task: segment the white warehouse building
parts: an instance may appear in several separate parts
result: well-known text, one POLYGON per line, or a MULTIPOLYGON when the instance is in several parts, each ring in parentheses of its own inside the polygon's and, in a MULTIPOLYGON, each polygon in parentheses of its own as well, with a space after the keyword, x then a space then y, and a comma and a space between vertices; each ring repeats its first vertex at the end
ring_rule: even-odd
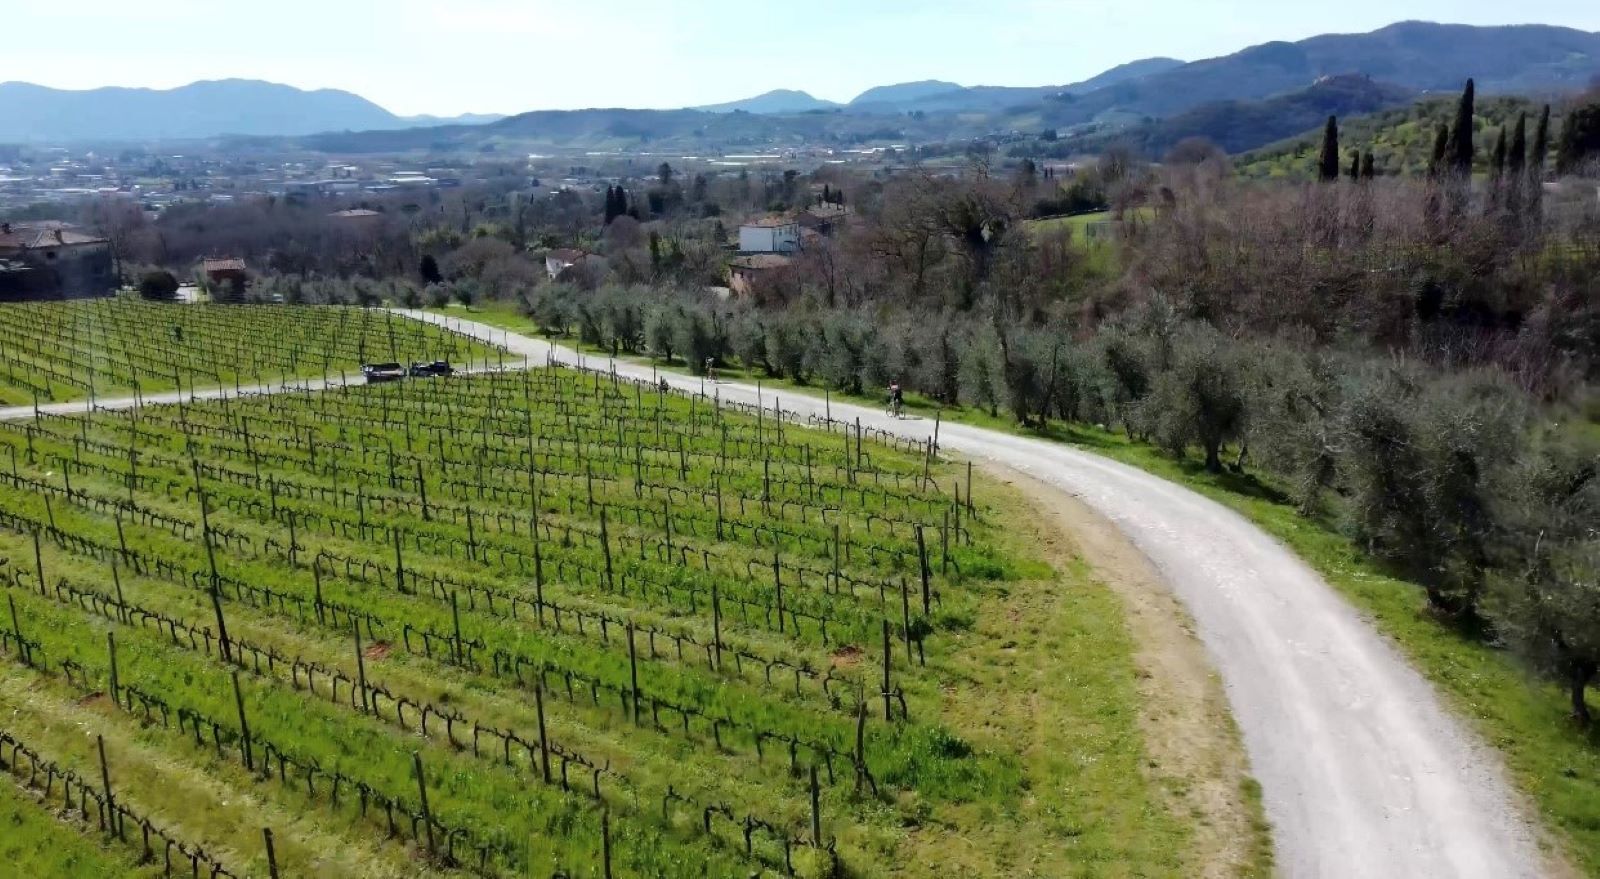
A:
POLYGON ((739 251, 743 253, 793 253, 800 248, 800 226, 795 220, 781 218, 768 218, 741 225, 739 231, 739 251))

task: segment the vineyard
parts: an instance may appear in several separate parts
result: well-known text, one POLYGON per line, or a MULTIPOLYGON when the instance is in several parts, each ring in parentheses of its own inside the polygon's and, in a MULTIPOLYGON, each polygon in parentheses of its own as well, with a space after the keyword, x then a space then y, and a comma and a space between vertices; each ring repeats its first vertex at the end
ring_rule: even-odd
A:
POLYGON ((102 299, 79 302, 0 306, 0 407, 209 387, 237 389, 296 378, 354 375, 362 363, 372 360, 404 362, 442 360, 457 362, 487 361, 490 350, 465 338, 379 311, 353 308, 297 309, 255 306, 176 307, 133 300, 102 299))
MULTIPOLYGON (((1125 720, 1096 719, 1063 733, 1102 752, 1048 755, 1070 766, 1036 777, 1019 745, 1001 738, 987 706, 1018 646, 976 631, 999 595, 1042 572, 997 526, 991 489, 935 449, 843 422, 814 423, 588 371, 548 368, 157 405, 0 421, 0 747, 0 765, 15 784, 0 801, 32 838, 89 833, 108 842, 103 850, 38 845, 36 873, 135 872, 151 876, 474 875, 558 877, 853 876, 940 875, 926 852, 947 844, 998 874, 1007 843, 1004 815, 1044 812, 1054 847, 1080 846, 1085 858, 1170 868, 1176 831, 1137 794, 1095 816, 1064 816, 1053 788, 1111 788, 1139 775, 1125 720), (62 820, 26 813, 31 796, 62 820)), ((1025 738, 1037 708, 1020 704, 1025 738)), ((1098 675, 1093 656, 1073 674, 1098 675)))

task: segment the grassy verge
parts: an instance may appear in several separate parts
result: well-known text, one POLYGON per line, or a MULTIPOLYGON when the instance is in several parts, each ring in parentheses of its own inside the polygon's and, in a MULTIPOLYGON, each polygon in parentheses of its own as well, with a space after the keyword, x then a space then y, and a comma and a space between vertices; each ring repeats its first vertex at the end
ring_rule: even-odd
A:
MULTIPOLYGON (((1373 621, 1377 629, 1392 640, 1491 746, 1499 750, 1517 787, 1530 798, 1556 841, 1585 875, 1600 876, 1600 730, 1584 734, 1569 721, 1566 695, 1557 687, 1532 675, 1507 653, 1457 634, 1428 615, 1419 587, 1389 575, 1363 553, 1329 521, 1303 519, 1269 484, 1252 477, 1207 473, 1194 461, 1181 461, 1112 432, 1055 423, 1045 435, 1143 469, 1193 489, 1236 510, 1291 548, 1373 621)), ((537 332, 510 304, 495 303, 463 316, 518 332, 537 332)), ((967 408, 943 408, 945 419, 1015 433, 1023 433, 1010 419, 967 408)), ((761 380, 770 387, 817 395, 818 389, 763 377, 753 370, 725 368, 718 375, 729 380, 761 380)), ((929 414, 941 407, 909 394, 908 411, 929 414)), ((877 405, 876 396, 854 400, 877 405)))
MULTIPOLYGON (((1011 808, 996 808, 996 803, 927 804, 920 822, 904 830, 895 860, 912 868, 899 875, 1120 876, 1194 876, 1205 871, 1192 845, 1193 829, 1160 793, 1138 725, 1139 711, 1134 646, 1117 597, 1079 560, 1068 556, 1030 567, 1021 580, 995 584, 980 606, 971 630, 957 633, 950 670, 936 692, 916 693, 918 697, 938 700, 942 720, 976 746, 1019 755, 1025 793, 1011 808)), ((1019 557, 1035 557, 1048 538, 1043 520, 1014 490, 986 483, 983 496, 994 499, 993 519, 1011 524, 1002 542, 1019 557)))
POLYGON ((33 877, 44 879, 156 875, 151 871, 136 867, 133 850, 106 843, 102 837, 67 822, 74 819, 57 820, 50 812, 53 808, 16 785, 7 777, 0 780, 0 856, 11 875, 33 877))

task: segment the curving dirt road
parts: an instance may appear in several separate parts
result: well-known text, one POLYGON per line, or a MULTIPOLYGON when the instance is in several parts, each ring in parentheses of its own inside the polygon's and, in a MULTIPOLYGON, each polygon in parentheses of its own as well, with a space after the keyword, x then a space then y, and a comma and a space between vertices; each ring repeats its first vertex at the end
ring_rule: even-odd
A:
MULTIPOLYGON (((968 426, 945 424, 940 429, 940 446, 980 462, 990 461, 1016 468, 1078 498, 1115 523, 1150 560, 1192 615, 1225 687, 1273 828, 1277 864, 1288 877, 1507 878, 1540 876, 1540 854, 1499 770, 1498 756, 1474 739, 1445 708, 1425 680, 1298 557, 1239 515, 1209 499, 1131 467, 1077 449, 968 426)), ((506 345, 513 355, 576 364, 579 356, 565 348, 468 321, 415 311, 401 313, 506 345)), ((931 421, 893 419, 877 409, 834 402, 832 416, 924 439, 934 430, 931 421)), ((662 374, 675 388, 712 393, 736 402, 758 403, 757 387, 724 382, 706 385, 699 378, 662 374)), ((798 395, 776 398, 768 389, 758 402, 805 415, 822 413, 824 401, 798 395)), ((636 378, 655 375, 649 366, 585 357, 584 365, 636 378)))
MULTIPOLYGON (((1107 516, 1149 560, 1189 611, 1222 679, 1273 828, 1277 865, 1288 877, 1505 878, 1540 876, 1541 857, 1493 752, 1479 743, 1444 708, 1428 684, 1331 589, 1293 553, 1227 508, 1150 474, 1073 448, 968 426, 946 424, 940 428, 940 447, 1025 472, 1107 516)), ((403 309, 399 313, 505 345, 518 359, 578 363, 581 357, 568 349, 477 323, 403 309)), ((835 402, 831 414, 907 436, 925 438, 934 430, 931 421, 894 420, 878 409, 835 402)), ((664 374, 674 387, 717 394, 732 401, 773 405, 776 397, 753 386, 664 374)), ((582 357, 583 364, 634 378, 652 378, 649 366, 582 357)), ((785 411, 821 415, 824 401, 793 394, 780 400, 785 411)), ((289 389, 338 387, 341 379, 295 381, 289 389)), ((33 408, 0 408, 0 419, 31 418, 33 408)), ((84 403, 41 406, 53 414, 83 411, 84 403)), ((194 399, 234 395, 232 389, 195 391, 194 399)), ((98 400, 104 408, 129 408, 135 399, 98 400)), ((146 404, 177 401, 178 393, 145 396, 146 404)), ((240 388, 246 394, 282 391, 282 386, 240 388)))

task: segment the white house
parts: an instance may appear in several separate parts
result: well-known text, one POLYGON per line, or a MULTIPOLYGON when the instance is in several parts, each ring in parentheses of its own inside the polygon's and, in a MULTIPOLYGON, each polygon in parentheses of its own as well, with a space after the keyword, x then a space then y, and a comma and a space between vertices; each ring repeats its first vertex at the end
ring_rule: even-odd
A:
POLYGON ((767 218, 741 225, 739 231, 739 251, 743 253, 793 253, 800 248, 800 225, 795 220, 784 218, 767 218))

